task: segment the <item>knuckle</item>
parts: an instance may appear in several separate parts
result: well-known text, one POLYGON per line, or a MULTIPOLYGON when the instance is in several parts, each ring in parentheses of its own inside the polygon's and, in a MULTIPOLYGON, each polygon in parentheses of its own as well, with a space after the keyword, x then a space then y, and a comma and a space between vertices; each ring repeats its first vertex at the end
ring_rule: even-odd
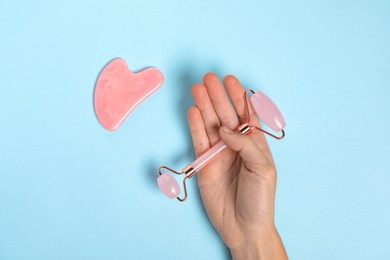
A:
POLYGON ((222 122, 223 125, 230 127, 236 127, 237 125, 237 117, 232 115, 228 116, 226 116, 222 122))

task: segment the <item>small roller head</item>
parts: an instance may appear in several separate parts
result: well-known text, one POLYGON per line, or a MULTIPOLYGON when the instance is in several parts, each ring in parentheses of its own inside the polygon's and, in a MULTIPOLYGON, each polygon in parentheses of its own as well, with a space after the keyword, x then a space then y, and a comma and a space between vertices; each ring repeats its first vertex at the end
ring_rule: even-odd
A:
POLYGON ((180 194, 180 188, 178 183, 174 177, 172 175, 168 174, 161 174, 157 180, 158 185, 160 189, 163 193, 165 195, 169 198, 172 199, 176 197, 180 194))

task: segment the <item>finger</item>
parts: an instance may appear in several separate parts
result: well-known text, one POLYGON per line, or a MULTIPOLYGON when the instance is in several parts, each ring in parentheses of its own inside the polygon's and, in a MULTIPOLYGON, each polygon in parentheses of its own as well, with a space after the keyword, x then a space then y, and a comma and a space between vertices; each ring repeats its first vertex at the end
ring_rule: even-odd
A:
POLYGON ((206 89, 204 85, 200 84, 195 84, 192 89, 192 93, 196 106, 199 110, 203 119, 204 125, 210 144, 213 145, 219 140, 219 135, 218 133, 220 125, 220 122, 212 104, 210 98, 206 89))
POLYGON ((248 105, 251 123, 251 124, 261 128, 261 125, 251 103, 245 94, 245 89, 237 78, 231 75, 229 75, 224 78, 224 83, 226 87, 228 93, 232 101, 234 107, 242 123, 248 122, 248 112, 246 106, 246 100, 248 100, 248 105))
POLYGON ((273 165, 267 158, 261 150, 257 146, 253 139, 248 136, 240 134, 241 133, 234 132, 226 126, 221 126, 219 133, 221 138, 228 147, 234 151, 238 152, 248 170, 255 173, 261 173, 264 169, 269 167, 273 165))
POLYGON ((210 148, 210 145, 201 114, 198 108, 196 107, 190 107, 188 111, 188 120, 192 139, 196 157, 200 156, 202 154, 210 148))
POLYGON ((233 107, 231 104, 226 92, 221 82, 217 76, 213 73, 209 73, 204 76, 204 83, 213 106, 218 117, 222 125, 228 126, 229 128, 233 129, 237 127, 239 122, 237 116, 233 107))
MULTIPOLYGON (((245 90, 244 88, 237 78, 231 75, 227 75, 224 80, 224 83, 234 106, 239 116, 242 121, 242 123, 247 122, 247 109, 245 104, 248 97, 244 96, 245 90)), ((271 152, 269 148, 267 140, 263 132, 258 131, 254 130, 250 135, 255 139, 257 145, 267 158, 267 159, 273 163, 273 160, 271 152)), ((262 128, 256 112, 255 112, 251 103, 248 98, 248 105, 250 116, 250 125, 253 125, 262 128)))

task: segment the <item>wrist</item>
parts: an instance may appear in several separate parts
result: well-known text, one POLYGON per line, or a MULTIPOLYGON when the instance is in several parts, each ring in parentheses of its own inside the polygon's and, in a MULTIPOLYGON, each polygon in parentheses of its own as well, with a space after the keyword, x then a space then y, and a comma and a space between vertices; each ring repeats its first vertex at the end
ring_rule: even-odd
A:
POLYGON ((230 248, 231 255, 233 260, 242 260, 247 259, 245 260, 260 259, 265 259, 263 256, 263 248, 260 244, 247 242, 245 244, 238 247, 232 248, 230 248))
POLYGON ((275 227, 273 229, 266 233, 267 234, 257 236, 253 239, 249 239, 241 244, 231 248, 230 249, 233 260, 239 260, 246 259, 244 260, 259 259, 288 259, 287 255, 285 250, 281 239, 275 227))

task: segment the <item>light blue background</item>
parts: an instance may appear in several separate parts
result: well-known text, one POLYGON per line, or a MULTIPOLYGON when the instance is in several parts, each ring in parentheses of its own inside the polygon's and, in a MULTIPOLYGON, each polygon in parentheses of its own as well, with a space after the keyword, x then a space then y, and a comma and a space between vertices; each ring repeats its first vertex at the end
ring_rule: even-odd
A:
POLYGON ((168 200, 160 194, 155 181, 159 164, 165 164, 180 169, 194 158, 186 118, 186 110, 192 103, 190 89, 206 72, 213 71, 222 77, 231 73, 240 78, 247 88, 264 91, 279 105, 287 121, 287 138, 280 142, 269 140, 278 168, 278 181, 276 223, 291 259, 390 259, 390 157, 390 104, 390 1, 384 1, 140 1, 1 1, 0 7, 0 259, 225 259, 231 256, 209 222, 201 203, 195 180, 189 185, 190 199, 184 204, 168 200), (164 86, 136 109, 117 133, 109 133, 100 126, 94 114, 93 99, 94 84, 99 72, 107 62, 116 57, 124 57, 131 69, 138 71, 149 66, 158 67, 164 72, 166 79, 164 86))

